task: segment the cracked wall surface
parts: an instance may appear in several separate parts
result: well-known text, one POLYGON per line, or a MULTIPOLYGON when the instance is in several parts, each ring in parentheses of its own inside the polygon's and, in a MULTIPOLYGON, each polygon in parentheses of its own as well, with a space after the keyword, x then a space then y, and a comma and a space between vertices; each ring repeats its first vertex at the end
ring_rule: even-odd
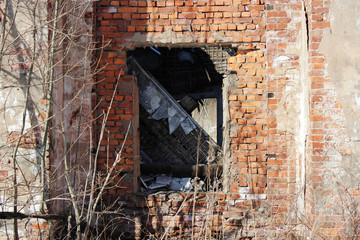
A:
POLYGON ((358 160, 360 152, 358 141, 359 131, 359 106, 360 103, 359 98, 360 86, 359 88, 360 70, 359 64, 360 59, 357 53, 360 52, 360 48, 358 44, 360 36, 360 19, 356 13, 360 8, 360 3, 353 1, 344 6, 335 1, 331 1, 329 10, 331 15, 329 20, 330 24, 330 28, 324 31, 323 40, 320 45, 319 50, 328 59, 327 64, 327 74, 332 81, 328 84, 334 89, 333 96, 337 98, 341 106, 339 110, 341 109, 344 115, 335 121, 342 125, 345 131, 334 137, 333 141, 345 143, 347 142, 351 148, 351 152, 339 152, 343 159, 340 164, 343 171, 341 178, 342 183, 348 187, 358 188, 359 182, 359 162, 358 160))
MULTIPOLYGON (((63 193, 63 156, 69 156, 69 162, 76 167, 76 183, 81 184, 87 177, 85 169, 89 168, 88 155, 96 151, 96 166, 99 179, 106 174, 121 148, 121 160, 116 166, 114 182, 117 186, 106 193, 105 201, 116 202, 127 217, 123 225, 124 236, 131 239, 147 236, 161 237, 167 235, 175 238, 211 236, 225 239, 246 238, 262 239, 299 237, 318 238, 352 238, 358 235, 359 187, 359 116, 360 92, 359 83, 360 71, 359 64, 360 20, 358 16, 360 5, 356 0, 341 2, 334 0, 296 0, 288 1, 274 0, 158 1, 117 1, 103 0, 77 13, 82 16, 69 18, 77 27, 73 29, 83 36, 71 41, 60 40, 61 44, 72 46, 67 55, 60 49, 56 56, 60 63, 56 68, 57 81, 55 86, 53 111, 56 115, 52 121, 54 131, 50 137, 50 155, 51 173, 59 179, 54 182, 52 196, 63 193), (224 122, 223 126, 224 178, 221 191, 202 193, 173 192, 145 194, 141 191, 138 119, 139 111, 137 79, 126 70, 127 52, 137 47, 204 47, 208 45, 232 48, 235 54, 227 59, 229 75, 224 78, 223 93, 224 122), (97 53, 90 56, 81 45, 91 42, 91 37, 96 41, 97 53), (92 61, 99 68, 95 75, 90 74, 92 61), (79 147, 64 154, 78 139, 79 147), (61 130, 65 125, 67 140, 61 139, 61 130), (110 111, 106 123, 102 125, 106 111, 110 111), (102 138, 100 132, 103 126, 106 131, 102 138), (98 147, 90 141, 100 141, 98 147)), ((13 144, 19 136, 24 91, 19 84, 28 71, 29 54, 19 49, 2 58, 1 86, 2 112, 2 141, 6 147, 0 149, 2 156, 0 176, 3 190, 11 178, 11 155, 13 144)), ((21 161, 18 167, 29 169, 23 176, 38 180, 38 163, 35 149, 41 145, 41 129, 23 137, 20 153, 29 161, 21 161)), ((43 109, 47 102, 41 98, 40 78, 35 78, 31 93, 33 104, 25 119, 25 131, 44 120, 43 109)), ((68 205, 60 201, 48 206, 55 212, 64 212, 68 205)), ((10 198, 1 197, 3 209, 11 209, 10 198)), ((40 35, 47 38, 47 28, 40 35)), ((18 29, 22 31, 30 27, 26 25, 18 29)), ((47 61, 39 58, 40 65, 47 61)), ((35 210, 39 207, 32 203, 35 210)))

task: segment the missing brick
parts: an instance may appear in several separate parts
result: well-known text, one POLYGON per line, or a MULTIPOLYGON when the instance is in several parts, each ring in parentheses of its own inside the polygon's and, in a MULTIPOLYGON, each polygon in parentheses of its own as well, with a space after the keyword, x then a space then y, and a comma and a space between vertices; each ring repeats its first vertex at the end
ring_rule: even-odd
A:
POLYGON ((270 159, 276 159, 277 158, 277 154, 267 154, 266 156, 270 159))
POLYGON ((271 4, 265 6, 266 11, 267 10, 274 10, 274 5, 269 5, 271 4))

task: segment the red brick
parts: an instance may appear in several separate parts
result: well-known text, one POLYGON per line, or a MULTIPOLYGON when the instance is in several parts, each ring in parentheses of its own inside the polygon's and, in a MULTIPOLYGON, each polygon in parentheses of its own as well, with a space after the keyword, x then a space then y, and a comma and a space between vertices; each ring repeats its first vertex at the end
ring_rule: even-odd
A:
POLYGON ((287 17, 287 15, 286 11, 267 11, 267 17, 287 17))
POLYGON ((311 26, 313 27, 311 28, 329 28, 330 26, 330 22, 313 22, 311 26))
POLYGON ((178 7, 177 10, 178 8, 178 12, 193 12, 197 13, 199 11, 198 8, 199 7, 178 7))
POLYGON ((137 8, 133 7, 121 7, 119 8, 118 8, 117 12, 121 12, 122 14, 122 12, 129 13, 135 13, 137 12, 137 8))

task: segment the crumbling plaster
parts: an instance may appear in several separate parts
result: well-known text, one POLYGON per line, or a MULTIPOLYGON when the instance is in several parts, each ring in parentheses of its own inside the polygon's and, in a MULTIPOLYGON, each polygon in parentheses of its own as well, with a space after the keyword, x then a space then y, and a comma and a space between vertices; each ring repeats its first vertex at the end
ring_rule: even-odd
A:
MULTIPOLYGON (((40 195, 39 190, 40 180, 39 176, 40 168, 40 155, 42 144, 41 124, 44 119, 42 113, 45 109, 42 99, 43 93, 42 68, 47 59, 46 54, 37 54, 33 56, 34 48, 36 52, 40 53, 39 49, 47 48, 47 28, 42 20, 42 16, 46 16, 47 12, 46 4, 41 1, 38 2, 37 14, 35 18, 30 10, 34 7, 34 3, 19 1, 1 1, 0 5, 1 13, 1 22, 5 21, 3 14, 5 2, 8 3, 6 15, 5 34, 1 34, 0 92, 0 141, 1 145, 0 152, 0 190, 1 194, 0 201, 2 211, 14 211, 12 186, 13 176, 13 161, 14 149, 23 126, 24 137, 21 139, 16 159, 18 191, 18 204, 17 211, 30 214, 40 211, 40 195), (31 63, 34 63, 29 88, 29 94, 26 98, 31 63), (34 44, 33 25, 39 26, 34 44), (25 105, 27 97, 27 105, 25 105)), ((0 239, 9 238, 8 234, 12 234, 13 230, 12 220, 2 220, 0 224, 0 239)), ((19 221, 19 236, 25 238, 29 226, 33 224, 32 220, 19 221)))
MULTIPOLYGON (((31 60, 31 52, 33 45, 32 34, 31 30, 33 22, 29 21, 28 9, 25 3, 19 2, 13 2, 8 5, 9 22, 13 24, 13 28, 6 27, 7 36, 2 41, 4 52, 1 57, 0 86, 0 102, 2 103, 0 109, 0 142, 3 144, 0 152, 0 156, 3 160, 0 165, 1 169, 10 173, 11 168, 6 164, 11 161, 11 156, 14 145, 18 139, 16 135, 20 132, 24 123, 24 134, 32 130, 38 134, 41 135, 38 131, 40 122, 43 120, 41 114, 44 110, 44 106, 42 102, 43 91, 42 87, 41 70, 38 66, 43 64, 47 56, 36 55, 34 59, 34 67, 29 88, 29 93, 27 106, 25 112, 24 110, 26 99, 27 83, 29 76, 31 60), (23 117, 25 113, 25 120, 23 124, 23 117)), ((18 155, 18 164, 19 168, 29 170, 24 172, 24 176, 32 181, 36 179, 38 173, 39 156, 37 151, 41 148, 41 141, 36 141, 36 149, 29 147, 20 147, 18 155)), ((37 47, 48 40, 46 35, 47 30, 45 26, 36 36, 39 43, 35 46, 37 47)), ((41 18, 35 18, 37 24, 41 25, 41 18)), ((39 13, 44 14, 45 10, 40 7, 39 13)), ((34 137, 33 135, 28 137, 34 137)))
MULTIPOLYGON (((296 11, 287 8, 287 15, 292 18, 288 25, 288 29, 291 33, 292 42, 288 42, 284 51, 278 53, 273 62, 271 67, 275 69, 275 76, 268 77, 268 81, 277 81, 278 89, 283 89, 278 102, 276 110, 269 115, 277 118, 277 131, 287 139, 286 148, 282 154, 286 154, 291 161, 294 161, 296 178, 297 208, 303 213, 305 206, 304 197, 304 190, 306 182, 307 141, 309 133, 309 112, 310 80, 308 76, 309 67, 308 66, 308 29, 306 17, 306 7, 303 2, 302 10, 296 11)), ((268 31, 267 42, 278 42, 277 33, 268 31)), ((292 168, 288 166, 288 176, 292 176, 292 168)), ((291 179, 286 180, 291 185, 291 179)))
MULTIPOLYGON (((277 132, 286 145, 285 151, 278 154, 287 154, 287 162, 279 166, 267 165, 268 169, 279 171, 295 164, 297 207, 305 216, 305 198, 303 194, 304 186, 311 184, 310 176, 321 168, 327 169, 322 173, 321 186, 315 192, 314 210, 323 210, 332 199, 327 194, 322 198, 318 196, 325 193, 327 189, 334 190, 338 181, 345 187, 359 189, 359 167, 360 147, 359 143, 360 117, 360 67, 358 63, 360 59, 360 19, 359 15, 360 5, 359 0, 350 0, 345 4, 339 1, 330 0, 330 29, 326 29, 321 37, 320 52, 325 55, 327 77, 324 81, 324 89, 318 90, 311 89, 309 54, 311 47, 311 20, 307 20, 306 11, 311 18, 311 6, 305 6, 302 0, 302 10, 285 9, 288 18, 291 19, 288 25, 292 41, 286 43, 287 47, 282 51, 277 52, 271 68, 275 69, 275 74, 267 76, 266 80, 276 82, 279 94, 276 110, 268 112, 270 117, 276 117, 277 132), (305 169, 312 160, 309 156, 312 150, 309 135, 312 129, 320 129, 329 134, 320 141, 324 146, 324 152, 318 153, 324 158, 320 164, 314 163, 314 169, 305 169), (320 104, 310 102, 312 95, 316 92, 326 91, 320 104), (323 113, 324 121, 310 122, 312 111, 323 113), (332 129, 327 129, 328 118, 340 127, 332 129), (338 110, 334 109, 333 103, 339 100, 338 110)), ((85 130, 90 126, 91 116, 92 81, 90 75, 90 61, 84 49, 76 47, 77 43, 86 44, 91 38, 91 25, 83 19, 73 19, 83 36, 75 42, 67 58, 67 65, 62 65, 59 71, 65 78, 58 86, 55 95, 56 102, 61 108, 68 106, 64 111, 66 129, 68 134, 67 149, 77 140, 77 130, 84 133, 80 137, 79 155, 84 156, 78 163, 87 167, 88 140, 91 132, 85 130), (79 123, 90 124, 79 129, 79 123), (68 67, 68 72, 61 72, 68 67), (83 110, 79 107, 83 103, 83 110), (82 91, 86 85, 84 93, 82 91)), ((128 43, 136 45, 153 44, 179 46, 199 42, 203 44, 215 42, 232 44, 233 40, 213 31, 202 38, 189 32, 180 34, 170 29, 160 34, 136 32, 128 43)), ((0 99, 6 103, 1 120, 4 131, 18 131, 21 118, 21 107, 18 103, 23 101, 21 94, 12 94, 22 89, 11 88, 0 92, 0 99)), ((240 176, 239 169, 231 168, 229 163, 231 158, 230 137, 238 132, 239 126, 235 120, 231 121, 229 114, 229 101, 223 101, 224 115, 224 165, 225 169, 224 192, 228 192, 230 183, 234 176, 240 176)), ((252 195, 249 187, 241 187, 237 200, 231 200, 230 205, 232 206, 249 199, 267 199, 273 189, 268 187, 269 195, 262 194, 252 195)), ((223 91, 224 99, 228 99, 228 95, 231 89, 235 89, 239 81, 237 76, 232 73, 225 79, 223 91)), ((267 43, 279 42, 279 32, 268 30, 267 35, 267 43)), ((57 143, 54 137, 55 151, 59 160, 63 155, 61 141, 57 143)), ((294 173, 290 167, 287 175, 281 175, 281 180, 291 185, 293 180, 290 175, 294 173)), ((35 102, 41 102, 41 88, 35 88, 33 93, 35 102)), ((24 169, 31 169, 27 174, 36 176, 37 169, 29 165, 22 165, 24 169)), ((5 67, 10 73, 15 71, 13 62, 19 59, 9 59, 9 66, 5 67)), ((339 205, 330 210, 333 215, 342 210, 339 205)), ((13 84, 18 75, 7 79, 9 85, 13 84)), ((32 157, 35 150, 25 150, 21 151, 32 157)), ((30 119, 26 119, 26 131, 30 125, 30 119)), ((74 160, 77 154, 73 150, 70 154, 74 160)), ((59 205, 53 208, 62 211, 63 207, 59 205)), ((79 174, 86 178, 85 172, 78 171, 79 174)), ((164 212, 168 211, 168 207, 163 203, 164 212)), ((131 172, 125 178, 132 178, 131 172)), ((134 175, 134 185, 138 186, 134 175)), ((36 111, 36 115, 40 114, 41 109, 36 111)), ((84 12, 92 12, 90 8, 84 12)), ((64 184, 59 181, 57 186, 64 184)))
POLYGON ((156 34, 148 34, 150 33, 145 34, 137 32, 134 35, 131 39, 131 43, 142 43, 147 42, 159 44, 162 43, 169 43, 173 44, 180 43, 191 43, 196 42, 197 38, 196 36, 189 33, 190 34, 178 34, 170 29, 163 33, 155 35, 156 34))
POLYGON ((147 42, 157 44, 190 44, 198 42, 214 43, 215 42, 232 42, 235 40, 231 37, 229 37, 214 31, 207 35, 202 37, 200 37, 192 33, 186 33, 180 34, 169 29, 160 34, 145 33, 147 34, 137 32, 131 39, 131 43, 142 43, 147 42))
MULTIPOLYGON (((359 164, 360 150, 359 138, 360 128, 360 67, 360 18, 359 14, 360 8, 360 2, 356 0, 347 1, 347 3, 332 0, 330 3, 330 29, 324 31, 323 39, 320 46, 320 50, 327 58, 327 73, 332 82, 324 83, 334 89, 334 94, 338 99, 343 111, 345 115, 344 119, 337 119, 340 125, 343 121, 346 131, 341 134, 334 136, 334 141, 343 145, 350 142, 350 146, 352 150, 347 150, 344 152, 335 151, 334 156, 338 158, 340 163, 336 164, 335 168, 341 166, 340 178, 345 187, 358 187, 360 174, 359 164)), ((333 165, 328 167, 334 169, 333 165)), ((330 149, 333 153, 335 149, 330 149)))
POLYGON ((330 8, 330 12, 331 16, 330 20, 331 24, 331 28, 324 33, 323 40, 320 46, 320 49, 328 59, 328 73, 336 87, 336 92, 339 97, 347 118, 347 131, 350 137, 357 139, 360 128, 360 123, 357 117, 360 113, 360 87, 359 83, 360 75, 360 67, 358 64, 360 61, 360 47, 359 43, 360 39, 360 17, 357 12, 360 11, 360 2, 354 0, 347 4, 342 4, 337 1, 331 1, 330 8))

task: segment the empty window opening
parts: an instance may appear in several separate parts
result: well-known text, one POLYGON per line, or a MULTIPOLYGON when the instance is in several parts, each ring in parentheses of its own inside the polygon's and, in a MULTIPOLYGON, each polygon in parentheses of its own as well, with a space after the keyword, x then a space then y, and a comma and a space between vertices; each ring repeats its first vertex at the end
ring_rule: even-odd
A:
POLYGON ((221 151, 223 118, 222 99, 222 82, 227 70, 227 59, 230 55, 226 50, 217 47, 201 48, 150 48, 139 48, 128 52, 128 63, 129 73, 136 76, 139 89, 140 152, 141 158, 141 177, 142 187, 149 190, 168 190, 191 191, 197 183, 197 190, 207 190, 221 174, 222 168, 222 155, 221 151), (194 181, 195 175, 199 178, 194 181))

